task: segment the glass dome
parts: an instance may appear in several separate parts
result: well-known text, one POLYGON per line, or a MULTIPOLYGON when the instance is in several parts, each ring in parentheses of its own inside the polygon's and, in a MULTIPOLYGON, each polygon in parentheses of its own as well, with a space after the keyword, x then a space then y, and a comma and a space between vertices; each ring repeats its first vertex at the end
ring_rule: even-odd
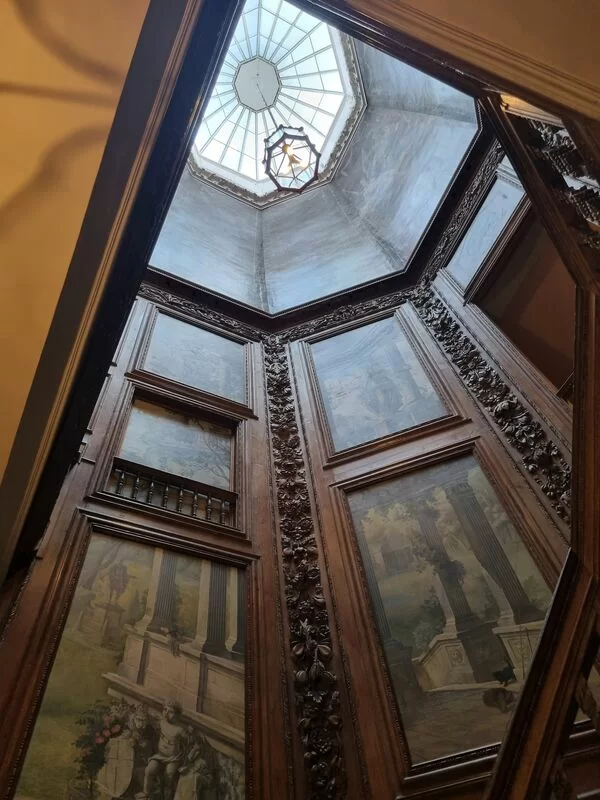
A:
POLYGON ((357 102, 357 94, 349 73, 343 37, 323 22, 282 0, 247 0, 195 139, 192 158, 197 166, 259 196, 273 191, 273 185, 266 175, 264 166, 265 140, 278 125, 301 127, 321 154, 321 171, 326 166, 357 102))

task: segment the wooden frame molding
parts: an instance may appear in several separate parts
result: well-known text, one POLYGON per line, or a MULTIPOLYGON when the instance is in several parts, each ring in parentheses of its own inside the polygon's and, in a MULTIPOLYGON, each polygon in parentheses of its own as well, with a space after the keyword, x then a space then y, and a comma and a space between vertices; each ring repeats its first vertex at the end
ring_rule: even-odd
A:
POLYGON ((478 82, 487 83, 554 111, 568 109, 592 119, 600 118, 600 94, 597 87, 530 57, 482 36, 477 35, 405 2, 385 0, 334 0, 333 4, 322 0, 307 0, 315 8, 330 10, 341 19, 359 16, 372 29, 393 30, 407 52, 429 64, 429 70, 451 67, 452 71, 478 82))
POLYGON ((518 349, 475 302, 465 302, 462 294, 443 269, 434 282, 434 289, 481 350, 485 353, 487 358, 505 378, 506 382, 518 386, 520 395, 535 412, 557 439, 557 443, 564 448, 565 454, 570 454, 572 447, 572 409, 565 400, 564 396, 550 385, 545 377, 529 362, 524 362, 518 349))
POLYGON ((546 797, 555 768, 556 755, 564 744, 572 727, 576 711, 574 695, 580 675, 589 673, 598 645, 594 630, 596 616, 593 612, 598 596, 598 584, 582 566, 575 553, 571 551, 560 578, 529 674, 526 680, 521 701, 516 710, 498 757, 484 800, 541 800, 546 797))
POLYGON ((494 139, 488 149, 478 170, 469 185, 459 204, 455 209, 435 250, 424 271, 425 280, 433 280, 438 271, 448 263, 466 230, 476 214, 496 179, 496 172, 504 156, 504 150, 498 141, 494 139))
POLYGON ((437 431, 456 426, 466 420, 459 402, 439 376, 434 364, 434 357, 425 347, 422 340, 415 336, 411 328, 412 318, 406 313, 406 304, 397 308, 347 323, 303 339, 301 344, 312 395, 315 400, 320 438, 324 445, 324 468, 360 458, 437 431), (331 425, 328 419, 315 365, 310 348, 312 343, 335 337, 348 331, 377 322, 384 319, 394 319, 398 326, 401 334, 406 338, 418 361, 435 390, 446 412, 440 417, 377 439, 361 443, 336 452, 331 431, 331 425))
MULTIPOLYGON (((515 477, 512 459, 462 382, 432 334, 412 305, 406 301, 401 311, 420 345, 427 352, 432 368, 443 383, 461 417, 447 428, 424 431, 422 436, 393 442, 382 438, 348 458, 329 464, 326 438, 323 431, 322 411, 310 374, 304 339, 291 343, 290 352, 300 415, 314 482, 315 500, 319 510, 319 527, 340 644, 345 654, 343 664, 350 679, 351 700, 356 706, 356 737, 361 741, 372 797, 457 798, 472 800, 479 797, 490 774, 498 748, 498 744, 410 766, 404 733, 374 619, 343 501, 344 492, 380 482, 437 462, 473 452, 545 580, 554 586, 567 549, 556 528, 549 536, 549 513, 525 478, 515 477)), ((386 314, 382 311, 362 320, 363 325, 386 314)), ((334 328, 325 335, 334 334, 344 328, 334 328)))

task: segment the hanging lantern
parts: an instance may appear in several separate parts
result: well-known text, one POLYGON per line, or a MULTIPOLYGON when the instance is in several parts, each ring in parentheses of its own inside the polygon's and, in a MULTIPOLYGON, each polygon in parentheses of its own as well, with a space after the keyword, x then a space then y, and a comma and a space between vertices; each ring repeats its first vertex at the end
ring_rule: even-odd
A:
POLYGON ((321 155, 312 143, 302 127, 297 128, 289 126, 279 125, 265 140, 265 155, 263 161, 266 173, 279 190, 298 192, 302 191, 317 180, 318 176, 319 163, 321 155))

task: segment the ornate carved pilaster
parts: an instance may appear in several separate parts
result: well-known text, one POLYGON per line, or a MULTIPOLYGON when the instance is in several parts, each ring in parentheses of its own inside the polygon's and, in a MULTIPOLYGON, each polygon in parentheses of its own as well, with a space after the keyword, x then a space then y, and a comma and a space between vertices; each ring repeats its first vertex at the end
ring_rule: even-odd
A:
POLYGON ((540 487, 559 517, 566 521, 570 520, 571 492, 571 468, 555 443, 551 440, 541 424, 533 419, 531 414, 487 361, 450 313, 443 302, 429 288, 421 287, 414 291, 411 300, 417 311, 460 375, 466 388, 488 413, 489 418, 504 438, 519 454, 522 468, 540 487))
POLYGON ((528 149, 535 159, 545 166, 549 184, 559 199, 567 203, 575 213, 573 225, 577 231, 579 242, 593 250, 600 250, 600 189, 593 177, 575 143, 565 128, 535 120, 520 118, 515 121, 518 129, 528 143, 528 149))
POLYGON ((329 617, 324 596, 304 460, 302 452, 285 347, 281 337, 273 336, 266 339, 264 347, 270 430, 281 541, 282 567, 290 632, 290 645, 294 671, 295 704, 299 736, 303 750, 310 798, 314 800, 339 800, 345 796, 345 773, 340 729, 341 725, 340 702, 336 676, 331 669, 332 647, 329 617))

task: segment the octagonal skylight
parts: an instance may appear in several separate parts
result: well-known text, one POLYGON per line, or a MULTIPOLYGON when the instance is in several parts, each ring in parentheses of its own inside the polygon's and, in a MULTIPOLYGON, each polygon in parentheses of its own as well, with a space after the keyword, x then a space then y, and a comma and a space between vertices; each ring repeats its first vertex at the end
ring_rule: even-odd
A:
POLYGON ((223 188, 231 184, 251 196, 262 197, 273 193, 274 186, 265 174, 263 160, 265 138, 280 124, 302 127, 321 154, 321 171, 330 173, 364 106, 364 98, 351 45, 347 39, 321 21, 283 0, 247 0, 199 128, 192 151, 192 169, 203 178, 216 177, 223 188))

